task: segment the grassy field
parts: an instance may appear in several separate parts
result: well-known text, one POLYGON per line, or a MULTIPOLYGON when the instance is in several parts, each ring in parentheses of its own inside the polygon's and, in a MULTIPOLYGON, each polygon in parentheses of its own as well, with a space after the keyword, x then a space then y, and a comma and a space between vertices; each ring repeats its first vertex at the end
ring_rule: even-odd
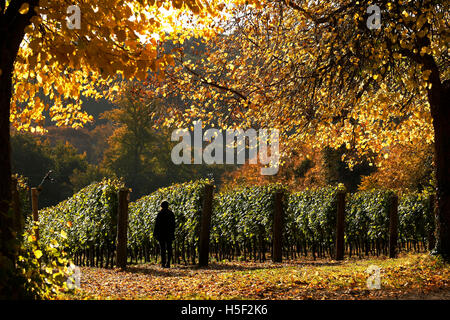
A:
POLYGON ((339 262, 331 260, 305 260, 276 264, 272 263, 236 262, 213 263, 207 268, 200 269, 194 266, 176 265, 169 269, 164 269, 155 264, 135 265, 130 266, 125 270, 81 267, 81 288, 74 292, 61 294, 58 299, 269 299, 450 299, 450 266, 438 259, 426 254, 402 254, 396 259, 388 259, 384 257, 365 259, 350 259, 339 262), (368 290, 367 282, 370 273, 366 271, 371 264, 380 267, 381 289, 368 290))

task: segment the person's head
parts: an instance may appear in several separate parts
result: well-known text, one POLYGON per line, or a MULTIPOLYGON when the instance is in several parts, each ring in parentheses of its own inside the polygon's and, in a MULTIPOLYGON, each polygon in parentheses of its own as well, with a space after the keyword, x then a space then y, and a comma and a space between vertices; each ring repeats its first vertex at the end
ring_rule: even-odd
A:
POLYGON ((168 201, 165 200, 161 202, 161 208, 164 209, 168 209, 169 205, 168 201))

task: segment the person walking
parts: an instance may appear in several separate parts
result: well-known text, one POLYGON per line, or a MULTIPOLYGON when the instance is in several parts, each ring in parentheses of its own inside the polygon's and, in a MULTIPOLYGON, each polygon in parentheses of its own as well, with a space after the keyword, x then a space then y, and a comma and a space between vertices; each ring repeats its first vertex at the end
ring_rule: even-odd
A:
POLYGON ((155 222, 154 231, 154 235, 155 239, 159 242, 161 255, 161 264, 163 268, 169 268, 172 257, 172 243, 174 239, 175 229, 175 217, 173 213, 169 208, 169 202, 164 200, 161 204, 161 209, 158 213, 155 222))

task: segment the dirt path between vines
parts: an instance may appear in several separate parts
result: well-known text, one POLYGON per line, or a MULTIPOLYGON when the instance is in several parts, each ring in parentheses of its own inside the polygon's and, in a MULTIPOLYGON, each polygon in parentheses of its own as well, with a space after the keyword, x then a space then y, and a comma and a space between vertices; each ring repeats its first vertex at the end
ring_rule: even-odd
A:
POLYGON ((81 267, 81 290, 59 297, 65 299, 242 299, 394 299, 439 299, 450 300, 450 266, 428 255, 412 254, 394 259, 347 260, 340 262, 330 260, 298 261, 278 264, 270 263, 240 262, 212 263, 208 268, 200 269, 194 266, 177 265, 169 269, 165 269, 153 264, 128 266, 127 270, 81 267), (370 275, 367 270, 372 264, 380 267, 381 289, 368 290, 367 280, 370 275))

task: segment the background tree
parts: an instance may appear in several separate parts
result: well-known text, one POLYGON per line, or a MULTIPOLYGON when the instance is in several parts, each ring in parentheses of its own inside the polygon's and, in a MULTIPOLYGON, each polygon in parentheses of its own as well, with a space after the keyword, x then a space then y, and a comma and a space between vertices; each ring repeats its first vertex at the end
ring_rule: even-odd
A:
POLYGON ((391 146, 387 158, 382 157, 378 157, 377 161, 378 166, 378 170, 371 175, 363 177, 361 182, 360 189, 384 188, 388 188, 396 190, 408 191, 420 191, 431 188, 435 188, 436 184, 434 173, 433 154, 433 147, 431 144, 427 145, 400 144, 391 146))
MULTIPOLYGON (((53 147, 47 140, 42 141, 39 136, 34 136, 30 134, 23 134, 16 133, 11 137, 12 161, 12 172, 17 173, 27 179, 27 182, 30 187, 37 187, 41 182, 46 173, 50 170, 53 171, 51 175, 53 182, 45 182, 39 198, 39 204, 40 208, 54 205, 64 200, 73 194, 78 188, 83 187, 95 181, 84 179, 84 185, 81 185, 81 177, 85 176, 89 167, 85 154, 80 154, 71 144, 60 142, 53 147), (76 181, 79 183, 75 186, 72 180, 76 181)), ((90 170, 90 178, 94 178, 92 172, 92 167, 90 170)))
POLYGON ((102 160, 104 151, 107 147, 108 138, 112 135, 113 131, 112 125, 109 123, 102 123, 105 121, 94 116, 93 121, 86 127, 74 129, 70 127, 58 127, 54 126, 46 127, 47 132, 40 135, 42 140, 49 141, 50 145, 54 146, 61 142, 69 142, 72 146, 76 148, 79 153, 85 153, 87 161, 92 164, 97 164, 102 160))
POLYGON ((133 197, 142 195, 158 185, 157 181, 162 169, 160 164, 167 162, 170 151, 167 141, 167 136, 161 132, 157 132, 154 128, 154 117, 157 112, 162 109, 161 102, 151 98, 143 99, 135 92, 135 89, 130 87, 117 101, 117 107, 110 111, 104 113, 103 117, 111 121, 116 128, 108 141, 109 146, 104 155, 103 165, 111 169, 117 176, 124 177, 126 182, 133 190, 133 197))
MULTIPOLYGON (((377 170, 376 166, 370 162, 367 157, 362 157, 350 168, 348 163, 341 158, 347 151, 344 146, 338 149, 334 149, 327 147, 322 150, 315 150, 306 146, 301 146, 289 153, 289 157, 282 159, 279 171, 275 176, 264 176, 260 175, 259 171, 262 165, 258 164, 251 165, 247 163, 233 171, 225 173, 224 179, 227 186, 233 186, 237 187, 241 184, 260 185, 279 182, 286 186, 289 186, 289 190, 296 191, 300 191, 306 189, 315 189, 332 185, 336 187, 339 183, 343 183, 349 192, 353 192, 357 191, 359 184, 372 173, 377 170)), ((370 180, 375 180, 375 176, 370 180)))
POLYGON ((327 147, 322 150, 322 155, 325 180, 327 185, 337 185, 342 182, 348 192, 353 192, 357 191, 359 185, 364 177, 376 171, 376 168, 370 158, 373 158, 373 155, 369 155, 361 156, 357 159, 353 158, 355 164, 349 167, 349 163, 343 160, 343 156, 353 153, 344 146, 339 147, 341 148, 335 149, 327 147))
POLYGON ((144 90, 145 86, 140 83, 123 83, 123 89, 116 99, 116 107, 101 116, 110 121, 114 128, 114 133, 108 138, 108 147, 105 151, 101 167, 112 172, 118 177, 123 177, 127 185, 131 187, 133 191, 131 197, 135 199, 143 195, 148 194, 159 188, 177 182, 183 182, 200 177, 207 177, 211 175, 216 178, 216 183, 220 184, 220 178, 223 172, 232 169, 217 165, 193 165, 187 164, 175 165, 171 159, 171 151, 176 142, 170 141, 171 133, 174 129, 165 127, 160 128, 159 124, 167 118, 165 105, 168 98, 162 99, 153 98, 153 93, 144 90))

